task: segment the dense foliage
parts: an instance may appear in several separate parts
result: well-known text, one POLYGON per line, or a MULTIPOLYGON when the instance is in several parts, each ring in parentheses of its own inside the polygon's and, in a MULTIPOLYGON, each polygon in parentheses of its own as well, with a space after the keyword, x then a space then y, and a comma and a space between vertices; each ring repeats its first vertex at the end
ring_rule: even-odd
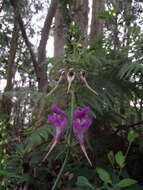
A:
POLYGON ((142 137, 143 129, 143 67, 142 62, 143 58, 142 51, 143 41, 142 22, 143 2, 132 0, 95 0, 89 1, 71 0, 52 0, 48 2, 44 0, 24 0, 20 1, 8 0, 2 0, 0 4, 0 91, 0 190, 45 190, 49 189, 72 190, 88 190, 93 189, 102 190, 142 190, 143 186, 143 153, 142 149, 143 145, 142 137), (78 111, 83 109, 87 107, 90 111, 78 118, 78 111), (87 126, 81 126, 87 130, 82 131, 79 125, 73 126, 77 122, 86 121, 87 126), (50 56, 49 51, 54 47, 54 57, 50 56), (59 107, 56 111, 50 108, 53 104, 59 107), (58 131, 57 123, 63 127, 63 131, 58 131), (50 148, 54 142, 56 146, 52 149, 50 148), (49 43, 54 38, 54 44, 49 43), (55 130, 58 134, 55 139, 55 130), (86 148, 87 154, 82 148, 86 148), (45 157, 49 149, 50 153, 45 157))

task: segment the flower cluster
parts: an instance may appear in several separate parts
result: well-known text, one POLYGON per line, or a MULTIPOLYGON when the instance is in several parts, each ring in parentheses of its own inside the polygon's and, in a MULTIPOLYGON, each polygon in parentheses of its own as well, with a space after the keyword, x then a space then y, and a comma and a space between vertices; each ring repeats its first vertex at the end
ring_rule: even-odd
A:
MULTIPOLYGON (((92 117, 88 115, 91 111, 90 107, 86 107, 84 108, 75 110, 72 124, 73 132, 76 138, 79 143, 81 148, 87 159, 90 164, 91 165, 92 165, 90 160, 88 157, 84 144, 84 140, 85 134, 89 128, 92 123, 92 117)), ((43 161, 45 160, 56 145, 58 143, 62 136, 64 136, 68 119, 66 113, 59 108, 54 104, 51 107, 51 109, 53 113, 49 115, 48 116, 48 122, 54 126, 55 128, 55 133, 50 148, 43 161)))

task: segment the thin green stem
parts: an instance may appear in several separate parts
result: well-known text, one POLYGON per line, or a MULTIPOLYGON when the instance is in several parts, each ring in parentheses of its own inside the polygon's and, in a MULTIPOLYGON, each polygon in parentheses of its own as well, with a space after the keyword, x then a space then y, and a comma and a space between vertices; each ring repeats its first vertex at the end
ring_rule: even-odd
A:
POLYGON ((70 125, 69 132, 68 141, 69 147, 71 145, 72 135, 72 122, 74 110, 74 106, 75 100, 74 92, 75 91, 71 90, 71 107, 70 120, 70 125))
POLYGON ((129 143, 129 145, 125 154, 125 157, 126 159, 128 154, 132 143, 129 143))
POLYGON ((68 145, 66 155, 63 163, 59 173, 51 190, 56 190, 57 187, 61 179, 66 165, 69 157, 70 155, 71 148, 72 132, 72 121, 74 109, 74 92, 75 91, 71 90, 71 106, 70 121, 70 125, 68 139, 68 145))
POLYGON ((66 153, 66 156, 61 168, 59 173, 54 184, 52 188, 52 190, 55 190, 58 185, 64 171, 66 164, 68 160, 68 158, 70 154, 70 149, 69 147, 66 153))
MULTIPOLYGON (((126 159, 128 154, 131 147, 131 144, 133 143, 129 143, 129 147, 128 145, 125 155, 125 161, 126 159)), ((119 179, 123 168, 120 168, 117 179, 118 182, 119 179)))

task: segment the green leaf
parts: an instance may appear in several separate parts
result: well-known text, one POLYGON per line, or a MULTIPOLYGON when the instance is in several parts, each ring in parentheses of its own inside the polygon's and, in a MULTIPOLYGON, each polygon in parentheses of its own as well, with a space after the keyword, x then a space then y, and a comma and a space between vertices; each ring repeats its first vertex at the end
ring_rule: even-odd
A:
POLYGON ((103 11, 102 13, 98 14, 98 17, 101 19, 105 20, 109 19, 110 15, 110 12, 108 11, 103 11))
POLYGON ((120 182, 116 184, 117 186, 123 188, 123 187, 127 187, 137 183, 137 181, 133 179, 129 178, 127 178, 120 181, 120 182))
POLYGON ((24 151, 24 144, 17 144, 16 147, 16 152, 19 152, 17 153, 22 154, 24 151))
POLYGON ((87 178, 83 176, 79 176, 77 180, 76 185, 84 187, 90 187, 91 189, 95 189, 94 188, 90 183, 87 178))
POLYGON ((127 138, 130 145, 135 139, 136 138, 139 136, 138 133, 132 130, 130 130, 128 134, 128 137, 127 138))
POLYGON ((108 158, 111 164, 114 165, 115 161, 114 155, 113 151, 110 151, 107 155, 108 158))
POLYGON ((96 170, 101 180, 107 183, 113 184, 112 183, 112 181, 110 176, 108 172, 105 170, 101 168, 96 168, 96 170))
POLYGON ((123 168, 125 165, 125 157, 121 151, 117 152, 115 155, 115 159, 120 168, 123 168))
POLYGON ((27 138, 25 144, 26 144, 25 147, 25 151, 29 151, 28 152, 30 151, 35 147, 48 140, 49 134, 50 134, 50 130, 51 126, 49 125, 45 125, 35 131, 29 136, 27 138))

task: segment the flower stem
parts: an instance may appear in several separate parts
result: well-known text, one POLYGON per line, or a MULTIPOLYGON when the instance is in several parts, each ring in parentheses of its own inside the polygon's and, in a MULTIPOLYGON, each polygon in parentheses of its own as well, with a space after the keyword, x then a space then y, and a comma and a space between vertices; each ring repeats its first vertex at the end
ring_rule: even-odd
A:
POLYGON ((53 186, 51 190, 56 190, 57 187, 60 181, 60 179, 61 179, 66 165, 69 157, 71 148, 72 132, 72 121, 74 109, 74 92, 75 91, 71 90, 71 106, 70 121, 70 126, 68 138, 68 145, 66 155, 64 161, 57 177, 53 186))
POLYGON ((66 153, 66 156, 61 168, 59 173, 53 186, 51 190, 55 190, 58 185, 61 178, 64 170, 67 162, 68 160, 68 158, 70 154, 70 149, 68 146, 68 149, 66 153))
MULTIPOLYGON (((126 159, 128 154, 131 147, 132 143, 129 143, 129 144, 126 151, 125 156, 125 161, 126 159)), ((122 169, 121 167, 118 173, 117 180, 118 181, 121 175, 122 169)))
POLYGON ((71 145, 72 135, 72 124, 74 109, 75 97, 74 92, 75 91, 71 90, 71 106, 70 119, 70 125, 69 132, 68 141, 69 147, 71 145))

